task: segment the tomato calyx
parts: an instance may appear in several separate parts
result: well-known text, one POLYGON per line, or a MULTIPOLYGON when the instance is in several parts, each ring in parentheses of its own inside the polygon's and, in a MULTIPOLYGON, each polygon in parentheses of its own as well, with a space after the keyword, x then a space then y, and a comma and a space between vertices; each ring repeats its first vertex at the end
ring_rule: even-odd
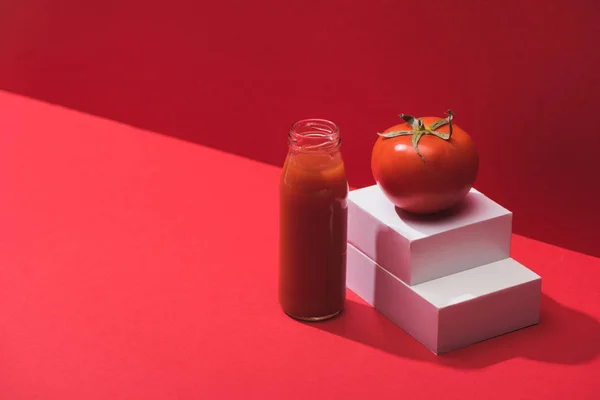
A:
POLYGON ((423 135, 432 135, 444 140, 450 140, 453 131, 452 126, 452 120, 454 115, 451 109, 446 112, 447 117, 436 121, 428 127, 425 127, 422 118, 416 118, 410 115, 404 114, 400 114, 399 117, 409 124, 413 130, 400 130, 383 133, 376 133, 380 136, 387 139, 402 136, 412 136, 412 143, 415 150, 423 162, 425 161, 418 148, 418 143, 423 135), (438 132, 435 130, 447 124, 449 125, 449 133, 438 132))

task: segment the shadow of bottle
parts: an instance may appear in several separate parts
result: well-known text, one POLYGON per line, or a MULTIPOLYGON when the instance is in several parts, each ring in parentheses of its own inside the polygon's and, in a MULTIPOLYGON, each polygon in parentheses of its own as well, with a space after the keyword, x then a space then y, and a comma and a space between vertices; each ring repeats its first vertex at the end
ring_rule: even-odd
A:
POLYGON ((484 368, 513 358, 523 358, 557 364, 580 364, 589 362, 595 359, 600 351, 600 323, 591 316, 561 304, 546 295, 542 294, 541 305, 541 319, 539 324, 481 342, 438 356, 434 354, 368 304, 347 299, 344 313, 337 318, 310 326, 383 351, 398 357, 430 362, 451 368, 464 369, 473 369, 484 368))

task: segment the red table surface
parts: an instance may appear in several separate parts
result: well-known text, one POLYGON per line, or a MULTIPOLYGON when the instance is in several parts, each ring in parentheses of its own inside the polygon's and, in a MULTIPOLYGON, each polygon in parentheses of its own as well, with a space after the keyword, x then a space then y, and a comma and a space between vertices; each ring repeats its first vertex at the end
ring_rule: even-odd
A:
MULTIPOLYGON (((514 235, 513 257, 544 277, 541 324, 440 356, 433 354, 349 291, 346 311, 341 317, 324 323, 304 325, 283 315, 277 302, 278 180, 280 169, 173 138, 9 94, 0 92, 0 399, 93 399, 304 398, 569 399, 597 399, 600 395, 600 259, 514 235)), ((548 225, 555 211, 548 209, 548 225)))

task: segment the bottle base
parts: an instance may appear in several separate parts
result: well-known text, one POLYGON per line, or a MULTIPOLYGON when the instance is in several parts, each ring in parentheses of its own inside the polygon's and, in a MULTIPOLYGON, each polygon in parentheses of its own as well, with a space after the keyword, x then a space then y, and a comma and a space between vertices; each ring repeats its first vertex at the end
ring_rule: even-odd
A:
POLYGON ((304 317, 296 316, 286 312, 287 315, 292 318, 300 321, 307 322, 315 322, 327 320, 335 317, 339 315, 340 314, 342 310, 338 310, 340 311, 334 312, 334 313, 322 316, 310 317, 304 317))

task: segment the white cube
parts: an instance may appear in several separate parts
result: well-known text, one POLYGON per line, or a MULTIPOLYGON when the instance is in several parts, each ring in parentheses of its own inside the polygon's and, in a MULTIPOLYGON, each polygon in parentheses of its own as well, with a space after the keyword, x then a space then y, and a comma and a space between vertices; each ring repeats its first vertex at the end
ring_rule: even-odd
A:
POLYGON ((541 291, 541 277, 510 258, 460 272, 452 275, 416 285, 410 286, 391 274, 349 243, 348 248, 347 279, 347 287, 436 354, 446 352, 508 332, 538 323, 541 291))
POLYGON ((448 212, 432 216, 414 216, 398 210, 387 198, 376 184, 362 189, 351 191, 349 195, 348 241, 388 271, 410 285, 417 284, 503 259, 509 257, 512 228, 512 213, 473 188, 461 204, 448 212))

